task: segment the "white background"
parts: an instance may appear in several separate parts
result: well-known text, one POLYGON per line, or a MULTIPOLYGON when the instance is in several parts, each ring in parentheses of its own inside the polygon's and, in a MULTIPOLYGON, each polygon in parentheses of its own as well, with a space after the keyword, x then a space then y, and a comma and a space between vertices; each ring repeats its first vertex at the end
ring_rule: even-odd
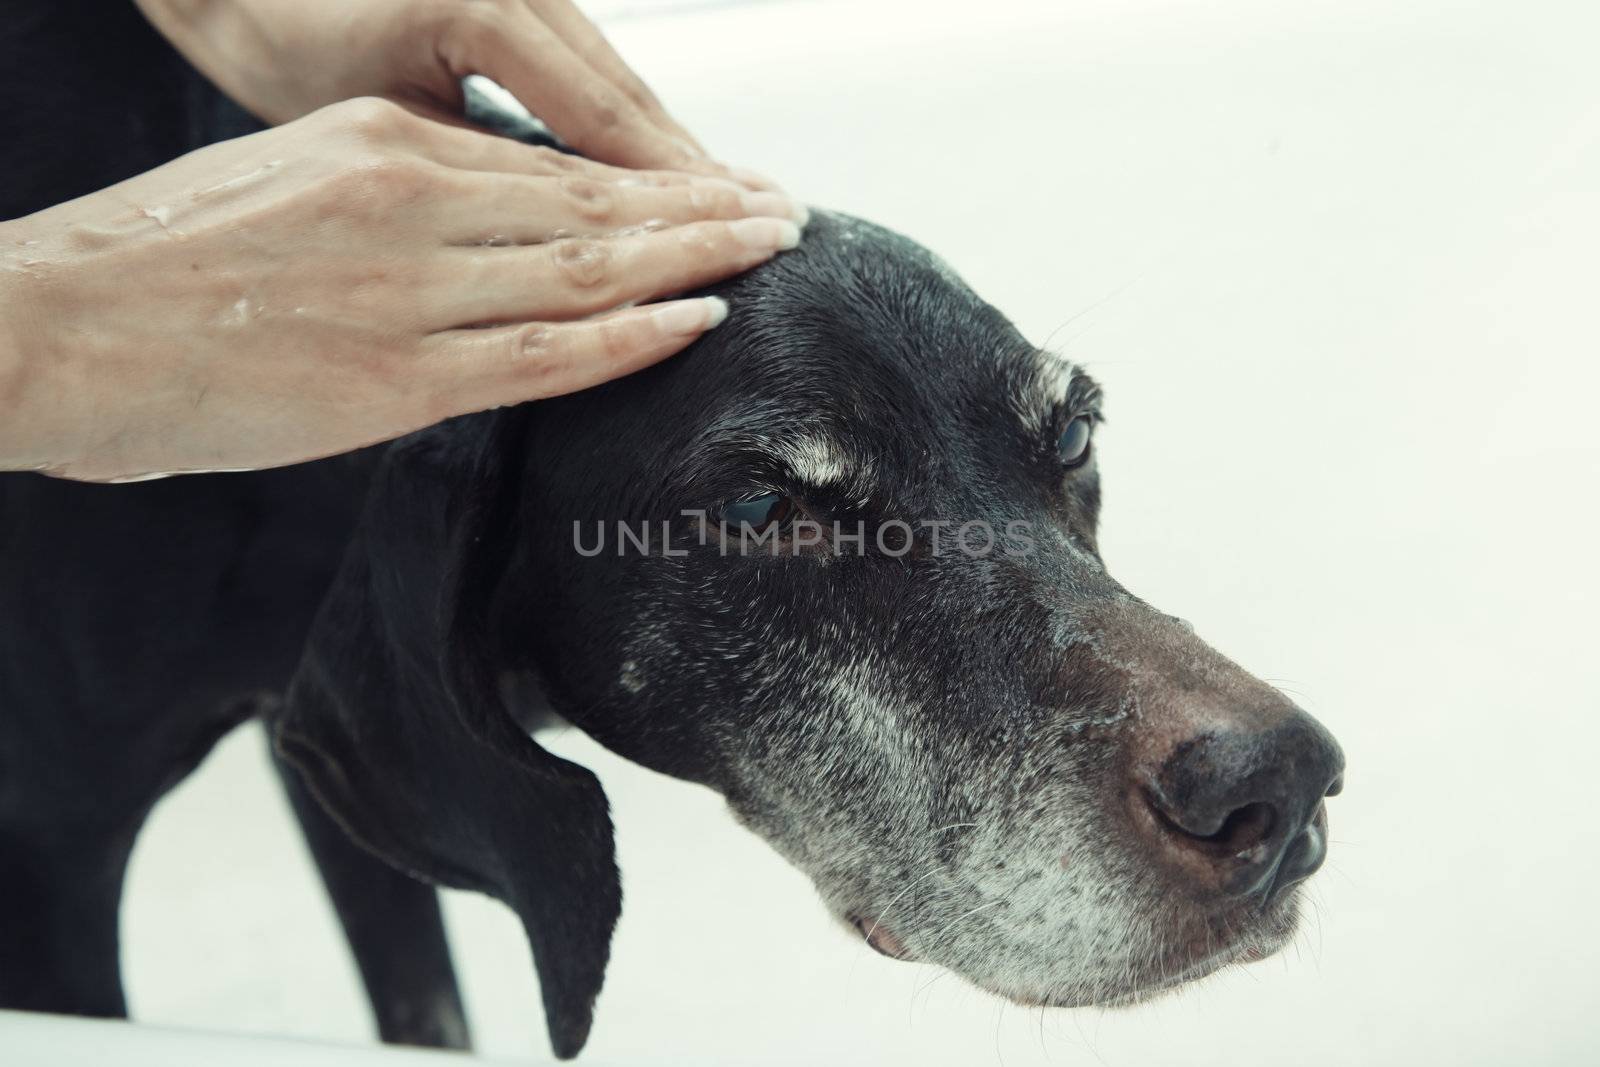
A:
MULTIPOLYGON (((807 200, 874 218, 928 243, 1032 337, 1086 363, 1108 386, 1110 422, 1098 444, 1107 491, 1103 548, 1114 574, 1321 716, 1345 745, 1347 792, 1332 804, 1332 860, 1312 885, 1317 912, 1293 949, 1134 1012, 1045 1012, 1000 1004, 949 975, 872 956, 826 918, 804 879, 729 820, 715 796, 624 765, 570 734, 558 746, 602 774, 614 804, 627 900, 589 1058, 642 1063, 881 1063, 973 1065, 1576 1063, 1597 1060, 1594 781, 1600 695, 1594 405, 1600 400, 1600 19, 1593 4, 1373 2, 803 2, 666 4, 613 3, 612 37, 682 118, 722 155, 776 175, 807 200)), ((134 857, 125 912, 125 970, 135 1016, 158 1024, 363 1041, 371 1036, 352 966, 251 731, 234 737, 158 810, 134 857)), ((512 916, 490 901, 451 895, 447 914, 480 1048, 501 1056, 548 1055, 528 953, 512 916)))

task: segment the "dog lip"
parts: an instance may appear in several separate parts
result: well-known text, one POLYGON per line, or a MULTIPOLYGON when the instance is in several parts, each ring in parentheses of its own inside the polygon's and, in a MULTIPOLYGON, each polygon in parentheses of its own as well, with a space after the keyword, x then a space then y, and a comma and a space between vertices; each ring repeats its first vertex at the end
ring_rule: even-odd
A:
POLYGON ((873 920, 866 919, 859 915, 851 915, 848 920, 857 930, 870 947, 880 954, 892 959, 907 961, 912 959, 910 953, 895 935, 888 928, 873 920))
POLYGON ((1176 967, 1169 973, 1165 963, 1161 968, 1161 976, 1108 996, 1079 998, 1062 997, 1024 1002, 1031 1006, 1062 1008, 1078 1008, 1092 1006, 1111 1009, 1129 1008, 1143 1004, 1208 977, 1227 967, 1255 963, 1270 957, 1279 946, 1269 944, 1248 943, 1234 946, 1227 946, 1186 959, 1169 961, 1176 967))

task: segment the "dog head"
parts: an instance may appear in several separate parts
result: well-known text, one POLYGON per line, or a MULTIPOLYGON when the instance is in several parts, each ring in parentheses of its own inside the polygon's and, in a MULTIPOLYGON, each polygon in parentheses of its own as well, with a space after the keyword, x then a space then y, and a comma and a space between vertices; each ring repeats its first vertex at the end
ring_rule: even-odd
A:
POLYGON ((530 671, 556 711, 626 758, 721 791, 738 817, 813 878, 828 906, 884 954, 934 962, 1015 1001, 1059 1005, 1128 1003, 1282 945, 1296 925, 1296 887, 1325 856, 1324 796, 1336 790, 1343 757, 1312 719, 1111 579, 1097 554, 1099 388, 1082 370, 1029 344, 925 249, 869 224, 821 213, 799 249, 724 287, 732 316, 689 351, 645 372, 584 393, 435 429, 391 449, 345 572, 323 613, 280 731, 280 744, 356 838, 430 878, 489 890, 519 909, 533 939, 558 1054, 581 1047, 618 903, 602 798, 586 772, 547 755, 513 727, 493 681, 506 670, 530 671))

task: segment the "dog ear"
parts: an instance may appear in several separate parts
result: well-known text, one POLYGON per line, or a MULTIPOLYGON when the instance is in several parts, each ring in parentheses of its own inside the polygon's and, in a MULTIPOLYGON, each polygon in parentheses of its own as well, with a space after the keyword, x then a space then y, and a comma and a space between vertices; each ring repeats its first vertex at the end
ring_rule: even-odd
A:
POLYGON ((587 1039, 621 902, 607 802, 591 772, 547 753, 514 723, 499 694, 498 642, 490 624, 494 593, 514 551, 526 416, 513 410, 455 420, 392 445, 380 464, 348 553, 315 622, 306 651, 275 725, 277 750, 300 774, 320 803, 354 840, 392 865, 428 882, 486 893, 507 903, 522 920, 537 968, 552 1047, 562 1059, 576 1055, 587 1039))

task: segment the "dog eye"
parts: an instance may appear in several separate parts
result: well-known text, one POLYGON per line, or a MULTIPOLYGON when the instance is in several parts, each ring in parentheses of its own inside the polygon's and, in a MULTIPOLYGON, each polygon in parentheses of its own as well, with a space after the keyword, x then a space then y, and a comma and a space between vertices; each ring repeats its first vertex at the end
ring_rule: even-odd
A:
POLYGON ((1092 435, 1092 422, 1086 415, 1073 418, 1057 441, 1057 452, 1062 463, 1069 468, 1080 466, 1086 461, 1089 452, 1092 435))
POLYGON ((723 507, 721 517, 724 526, 736 531, 744 526, 759 531, 787 522, 793 515, 795 509, 793 501, 787 496, 774 493, 747 500, 730 503, 723 507))

